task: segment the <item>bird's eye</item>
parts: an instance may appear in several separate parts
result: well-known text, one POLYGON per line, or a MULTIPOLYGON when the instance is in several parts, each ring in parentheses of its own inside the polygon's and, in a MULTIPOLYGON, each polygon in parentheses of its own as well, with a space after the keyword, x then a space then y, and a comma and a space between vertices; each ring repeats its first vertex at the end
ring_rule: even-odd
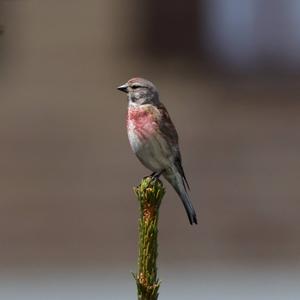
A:
POLYGON ((132 85, 132 89, 136 89, 140 87, 140 85, 132 85))

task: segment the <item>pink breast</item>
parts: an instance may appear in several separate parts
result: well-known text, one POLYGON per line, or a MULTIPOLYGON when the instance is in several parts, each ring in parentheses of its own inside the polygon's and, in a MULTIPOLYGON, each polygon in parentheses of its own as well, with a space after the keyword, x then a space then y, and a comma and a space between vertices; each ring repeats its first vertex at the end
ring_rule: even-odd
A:
POLYGON ((158 126, 152 113, 147 109, 135 108, 131 108, 128 110, 127 123, 127 129, 129 130, 133 130, 138 137, 142 139, 148 138, 149 137, 153 134, 154 134, 158 126))

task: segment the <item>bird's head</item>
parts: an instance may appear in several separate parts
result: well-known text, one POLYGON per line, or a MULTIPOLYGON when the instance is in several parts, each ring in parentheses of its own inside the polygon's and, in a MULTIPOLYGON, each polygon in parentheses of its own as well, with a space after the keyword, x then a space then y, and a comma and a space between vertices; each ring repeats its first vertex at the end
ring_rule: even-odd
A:
POLYGON ((153 83, 145 79, 141 78, 132 78, 126 83, 118 87, 117 89, 128 94, 129 105, 136 106, 142 105, 145 104, 152 104, 154 105, 159 103, 159 99, 158 92, 156 88, 153 83))

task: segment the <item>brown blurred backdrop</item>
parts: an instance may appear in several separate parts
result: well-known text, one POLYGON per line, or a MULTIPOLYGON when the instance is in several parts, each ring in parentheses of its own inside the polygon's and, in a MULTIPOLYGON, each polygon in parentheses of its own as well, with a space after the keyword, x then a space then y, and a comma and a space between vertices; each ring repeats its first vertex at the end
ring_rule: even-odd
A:
POLYGON ((167 264, 190 263, 197 265, 207 261, 237 260, 270 263, 299 260, 300 256, 300 191, 299 187, 300 169, 299 151, 300 145, 300 91, 298 74, 300 62, 299 12, 291 1, 267 1, 264 7, 257 1, 244 1, 244 7, 236 1, 192 1, 188 6, 181 1, 123 1, 77 0, 73 1, 1 0, 0 23, 4 29, 0 42, 0 264, 8 266, 55 264, 59 265, 102 266, 127 263, 135 267, 138 210, 132 187, 149 172, 141 166, 130 150, 125 129, 126 97, 116 91, 116 87, 134 76, 146 77, 156 84, 179 132, 184 166, 192 189, 191 196, 199 217, 199 225, 191 228, 179 200, 170 187, 162 205, 160 224, 160 261, 167 264))

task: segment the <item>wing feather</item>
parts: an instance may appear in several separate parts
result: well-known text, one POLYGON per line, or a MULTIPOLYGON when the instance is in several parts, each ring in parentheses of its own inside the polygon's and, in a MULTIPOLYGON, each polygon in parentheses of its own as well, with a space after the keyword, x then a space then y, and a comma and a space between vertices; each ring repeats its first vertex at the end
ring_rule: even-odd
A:
POLYGON ((180 153, 178 141, 178 134, 174 125, 165 107, 161 102, 160 105, 157 107, 160 113, 160 117, 161 119, 159 123, 159 128, 161 132, 167 140, 169 145, 171 145, 172 149, 171 150, 174 154, 174 163, 176 167, 176 168, 182 177, 183 178, 184 186, 184 187, 186 191, 186 186, 190 191, 190 188, 183 169, 182 164, 181 154, 180 153))

